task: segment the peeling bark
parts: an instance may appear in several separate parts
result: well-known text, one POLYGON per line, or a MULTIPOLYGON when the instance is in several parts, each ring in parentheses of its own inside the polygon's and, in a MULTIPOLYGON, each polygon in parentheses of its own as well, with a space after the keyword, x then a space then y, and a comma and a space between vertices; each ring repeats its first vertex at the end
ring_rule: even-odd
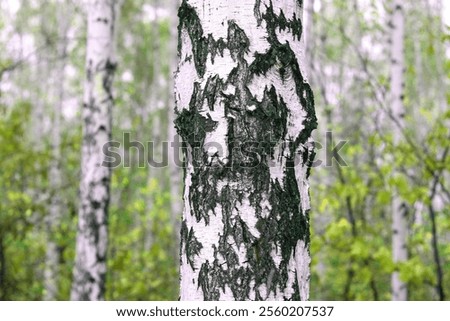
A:
POLYGON ((309 247, 309 171, 314 155, 311 133, 317 126, 312 91, 302 74, 303 46, 301 41, 302 29, 302 1, 224 0, 216 1, 184 0, 179 10, 179 66, 175 81, 177 116, 175 121, 178 132, 183 140, 185 156, 185 182, 183 220, 181 230, 181 300, 307 300, 309 293, 310 262, 309 247))
POLYGON ((102 147, 111 140, 111 120, 113 103, 112 84, 116 64, 114 52, 114 42, 115 24, 117 13, 117 0, 90 0, 88 4, 88 27, 86 65, 86 78, 84 90, 83 119, 84 123, 83 132, 80 194, 81 198, 78 219, 78 228, 76 246, 76 255, 73 281, 71 295, 72 300, 104 300, 106 267, 108 206, 110 197, 110 183, 111 169, 103 165, 106 157, 102 151, 102 147))

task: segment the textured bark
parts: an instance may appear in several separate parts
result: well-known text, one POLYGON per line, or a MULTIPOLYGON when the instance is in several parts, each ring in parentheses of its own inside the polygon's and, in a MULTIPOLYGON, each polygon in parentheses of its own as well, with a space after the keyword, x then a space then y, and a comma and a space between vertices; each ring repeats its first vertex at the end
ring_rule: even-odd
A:
POLYGON ((300 66, 303 57, 302 32, 302 1, 224 0, 214 1, 184 0, 179 11, 179 67, 175 82, 177 117, 175 122, 185 148, 185 182, 183 220, 181 230, 181 300, 307 300, 309 293, 309 208, 308 179, 310 166, 314 156, 311 132, 317 127, 312 92, 302 73, 300 66))
MULTIPOLYGON (((393 0, 393 12, 391 24, 392 31, 391 50, 391 109, 392 117, 396 123, 393 127, 394 144, 398 144, 401 140, 401 130, 404 126, 404 106, 403 102, 404 88, 404 28, 405 20, 404 15, 403 0, 393 0)), ((394 263, 398 263, 405 262, 408 257, 406 242, 407 242, 407 209, 405 204, 399 195, 394 195, 392 205, 393 227, 392 249, 394 263)), ((399 272, 395 271, 392 275, 392 300, 407 300, 407 285, 400 279, 399 272)))
POLYGON ((84 91, 83 118, 84 123, 83 132, 80 195, 81 196, 78 223, 74 277, 71 294, 71 300, 104 300, 105 286, 107 238, 107 223, 111 169, 102 165, 106 157, 102 152, 102 148, 111 138, 111 117, 113 104, 112 87, 113 76, 116 66, 114 51, 114 35, 117 12, 117 0, 90 0, 88 4, 88 25, 86 67, 86 79, 84 91))

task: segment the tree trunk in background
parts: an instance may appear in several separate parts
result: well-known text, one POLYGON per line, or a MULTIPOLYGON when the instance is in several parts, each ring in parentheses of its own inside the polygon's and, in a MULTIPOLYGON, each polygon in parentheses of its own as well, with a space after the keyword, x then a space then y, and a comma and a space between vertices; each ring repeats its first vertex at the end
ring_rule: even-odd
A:
POLYGON ((71 300, 103 300, 105 288, 107 240, 107 217, 110 194, 109 190, 110 184, 111 169, 103 164, 106 157, 102 151, 103 146, 111 140, 111 120, 113 103, 112 88, 113 77, 116 66, 114 50, 114 42, 115 24, 117 17, 117 0, 90 0, 88 4, 88 24, 86 66, 86 79, 84 91, 83 116, 83 134, 80 193, 81 198, 80 203, 74 274, 71 296, 71 300))
MULTIPOLYGON (((426 137, 426 130, 427 130, 424 126, 420 126, 423 117, 420 112, 423 102, 421 92, 425 86, 423 80, 423 72, 421 40, 420 38, 416 41, 414 41, 415 75, 415 98, 414 96, 415 104, 412 110, 416 126, 415 125, 415 129, 416 137, 426 137)), ((423 213, 426 208, 424 203, 420 199, 414 203, 414 224, 419 226, 423 225, 423 213)), ((415 32, 419 35, 423 26, 416 24, 416 28, 415 32)), ((421 4, 417 10, 423 10, 422 6, 421 4)))
POLYGON ((175 233, 175 243, 176 245, 174 253, 178 258, 179 254, 180 234, 181 224, 180 226, 182 211, 182 200, 181 196, 182 192, 182 181, 180 173, 180 169, 178 165, 180 156, 179 153, 179 144, 176 143, 182 141, 176 131, 174 123, 175 117, 175 103, 173 91, 174 86, 173 82, 175 73, 177 68, 177 58, 176 54, 177 50, 177 31, 178 25, 177 12, 180 2, 179 0, 171 0, 169 3, 169 13, 171 36, 169 42, 171 56, 169 63, 170 70, 169 79, 169 85, 168 89, 170 92, 168 98, 168 131, 169 151, 168 155, 169 165, 170 195, 171 195, 171 218, 175 233))
MULTIPOLYGON (((434 23, 432 25, 433 30, 430 34, 430 38, 434 34, 441 28, 446 25, 442 18, 442 13, 444 9, 442 0, 436 0, 434 3, 434 12, 440 19, 434 19, 434 23), (440 22, 438 26, 436 26, 436 22, 440 22)), ((441 66, 441 68, 437 68, 437 74, 435 79, 440 80, 444 82, 449 78, 445 71, 446 70, 445 66, 448 54, 436 54, 435 57, 437 66, 441 66)), ((438 89, 437 94, 437 99, 438 105, 444 114, 448 110, 448 101, 447 90, 442 90, 437 86, 438 89)), ((440 39, 436 36, 434 44, 435 48, 434 50, 440 53, 447 53, 445 42, 440 39)), ((447 32, 440 30, 443 34, 448 34, 448 30, 447 32)), ((428 6, 433 2, 427 2, 428 6)), ((447 121, 447 124, 450 125, 450 121, 447 121)), ((431 12, 430 17, 434 16, 431 12)), ((441 82, 438 83, 441 84, 441 82)))
POLYGON ((307 300, 309 295, 310 262, 309 247, 309 169, 314 155, 311 133, 316 127, 312 90, 302 75, 300 66, 303 56, 301 39, 302 29, 301 19, 302 15, 301 1, 227 0, 208 1, 184 0, 180 8, 179 47, 180 62, 175 84, 177 111, 176 125, 185 145, 185 180, 183 220, 181 230, 181 300, 307 300))
MULTIPOLYGON (((392 31, 391 50, 391 85, 390 89, 391 105, 391 111, 394 122, 393 129, 394 144, 398 144, 401 140, 402 134, 401 130, 404 126, 404 106, 403 104, 404 86, 404 27, 405 21, 402 0, 394 0, 393 5, 393 12, 391 24, 392 31)), ((407 249, 407 210, 406 206, 399 195, 394 195, 392 204, 393 226, 392 248, 393 254, 393 261, 397 264, 406 261, 408 256, 407 249)), ((408 297, 406 284, 400 280, 399 272, 395 271, 392 275, 392 300, 407 300, 408 297)))
MULTIPOLYGON (((51 134, 51 122, 50 118, 51 112, 47 109, 49 104, 48 98, 48 89, 50 85, 52 68, 51 57, 53 55, 52 46, 48 45, 52 43, 51 35, 55 31, 55 27, 48 17, 52 15, 51 6, 47 1, 43 1, 42 6, 42 13, 39 17, 39 28, 40 42, 43 44, 42 49, 37 51, 36 56, 37 63, 33 66, 31 81, 37 85, 31 92, 31 100, 34 101, 35 106, 32 111, 32 116, 35 120, 32 125, 31 129, 33 146, 43 150, 45 147, 45 141, 51 134)), ((18 83, 25 84, 29 79, 19 79, 25 77, 24 73, 20 73, 17 79, 18 83)), ((28 3, 22 3, 23 7, 29 5, 28 3)), ((20 56, 18 61, 22 61, 24 57, 20 56)))
POLYGON ((56 300, 58 293, 58 283, 60 255, 56 239, 60 226, 63 215, 65 211, 62 204, 61 189, 62 178, 61 167, 61 116, 64 98, 64 87, 65 77, 64 72, 66 64, 67 36, 69 16, 65 5, 60 5, 58 10, 59 40, 57 47, 57 66, 53 84, 55 89, 53 104, 55 107, 53 113, 53 120, 51 129, 52 159, 50 167, 49 179, 49 183, 53 191, 51 196, 49 213, 46 218, 47 234, 48 239, 46 253, 46 267, 44 273, 45 300, 56 300))

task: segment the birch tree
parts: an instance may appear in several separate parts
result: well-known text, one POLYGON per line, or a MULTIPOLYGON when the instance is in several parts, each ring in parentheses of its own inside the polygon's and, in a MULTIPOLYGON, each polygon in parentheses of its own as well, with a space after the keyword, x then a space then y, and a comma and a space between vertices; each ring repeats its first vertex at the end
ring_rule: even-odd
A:
POLYGON ((103 146, 111 140, 111 120, 113 103, 112 86, 113 78, 116 65, 114 50, 114 36, 116 25, 118 1, 114 0, 89 0, 88 5, 88 16, 86 66, 86 77, 84 90, 83 117, 83 133, 80 194, 81 198, 78 219, 78 226, 74 275, 71 296, 71 300, 104 300, 105 287, 107 240, 107 224, 111 170, 103 164, 106 157, 102 151, 103 146))
MULTIPOLYGON (((404 8, 401 0, 393 0, 393 11, 391 25, 392 30, 391 47, 391 78, 390 82, 391 111, 393 123, 393 130, 394 144, 398 144, 401 140, 402 130, 404 127, 404 107, 403 102, 404 90, 404 53, 404 8)), ((399 195, 394 195, 392 205, 393 229, 392 244, 393 262, 398 263, 405 262, 408 256, 406 243, 407 241, 407 209, 405 204, 399 195)), ((392 300, 407 300, 407 289, 406 285, 400 278, 399 272, 395 271, 392 275, 392 300)))
POLYGON ((302 1, 232 0, 184 0, 179 10, 179 65, 175 83, 177 116, 175 122, 184 144, 185 172, 184 206, 181 233, 181 300, 307 300, 309 293, 310 264, 309 243, 309 202, 308 183, 309 169, 314 156, 311 132, 317 127, 312 90, 302 75, 303 45, 301 40, 302 30, 302 1))

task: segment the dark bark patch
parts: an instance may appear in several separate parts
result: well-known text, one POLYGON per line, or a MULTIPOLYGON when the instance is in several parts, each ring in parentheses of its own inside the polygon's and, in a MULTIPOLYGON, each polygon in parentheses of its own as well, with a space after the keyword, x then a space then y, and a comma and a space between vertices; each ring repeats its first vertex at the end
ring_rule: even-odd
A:
POLYGON ((179 41, 178 52, 181 53, 181 40, 182 30, 186 30, 192 43, 194 61, 197 72, 200 77, 204 76, 206 68, 206 62, 208 55, 211 54, 212 61, 214 61, 214 57, 218 54, 222 55, 225 48, 225 43, 223 39, 215 40, 213 39, 212 35, 205 36, 200 20, 195 9, 188 4, 186 0, 183 0, 178 12, 180 23, 178 27, 179 33, 179 41))
POLYGON ((297 17, 295 13, 292 19, 287 19, 284 14, 285 13, 281 10, 278 16, 274 11, 273 4, 271 0, 269 4, 266 8, 266 12, 262 16, 266 22, 268 27, 269 36, 272 40, 276 39, 276 34, 275 32, 277 28, 281 31, 287 31, 293 35, 293 39, 300 41, 302 33, 302 26, 301 19, 297 17))
POLYGON ((194 262, 195 258, 195 256, 199 255, 200 251, 203 247, 203 246, 198 240, 195 235, 193 228, 191 228, 189 231, 185 221, 182 222, 181 231, 181 238, 182 244, 182 249, 184 244, 184 248, 188 262, 193 270, 195 270, 194 262))
MULTIPOLYGON (((228 21, 228 34, 226 40, 215 40, 211 35, 205 36, 199 19, 194 9, 184 0, 179 11, 180 23, 179 32, 187 31, 192 42, 194 61, 198 75, 204 77, 207 57, 211 53, 211 59, 228 49, 236 65, 227 78, 223 79, 216 75, 206 79, 205 89, 201 90, 199 84, 195 84, 189 110, 184 109, 178 115, 176 125, 183 140, 193 148, 190 156, 195 164, 191 180, 189 198, 192 214, 199 223, 202 219, 208 226, 211 215, 219 215, 214 211, 220 205, 224 228, 220 234, 218 244, 213 245, 215 255, 200 266, 198 285, 202 290, 205 300, 217 300, 228 287, 236 300, 248 300, 252 289, 256 300, 265 300, 269 294, 285 288, 289 274, 289 264, 299 240, 303 240, 307 246, 310 240, 308 212, 301 208, 301 197, 295 174, 294 163, 296 155, 301 157, 304 165, 311 166, 314 155, 310 148, 301 148, 308 140, 313 130, 317 127, 312 89, 304 80, 295 54, 288 42, 280 44, 276 31, 281 30, 292 34, 294 41, 300 40, 302 29, 301 20, 295 16, 288 19, 282 11, 275 14, 272 1, 262 15, 260 11, 260 1, 256 0, 254 12, 258 25, 265 19, 270 48, 264 53, 255 53, 254 61, 249 65, 244 57, 249 53, 250 41, 244 30, 233 21, 228 21), (206 104, 212 111, 219 98, 224 105, 228 128, 226 142, 229 154, 227 165, 209 164, 203 149, 205 134, 214 130, 218 124, 198 113, 206 104), (261 102, 252 94, 247 86, 255 77, 267 74, 269 70, 275 70, 282 81, 292 78, 301 106, 288 106, 274 85, 266 87, 261 102), (274 148, 279 144, 290 151, 282 181, 271 181, 269 166, 274 157, 274 148), (302 108, 306 113, 303 130, 295 137, 288 139, 287 134, 290 108, 302 108), (250 204, 255 210, 258 221, 256 227, 260 236, 255 236, 240 213, 244 197, 248 197, 250 204), (245 262, 239 262, 239 252, 244 247, 246 253, 245 262), (234 94, 222 94, 230 84, 235 88, 234 94), (273 251, 282 258, 278 266, 273 258, 273 251), (260 285, 266 285, 267 293, 259 293, 260 285), (264 199, 269 201, 270 209, 263 208, 264 199), (218 192, 219 182, 229 182, 218 192)), ((185 226, 183 237, 188 258, 197 255, 202 247, 197 244, 187 252, 187 244, 190 236, 185 226)), ((293 286, 294 294, 286 300, 299 300, 301 295, 297 281, 293 286)))

